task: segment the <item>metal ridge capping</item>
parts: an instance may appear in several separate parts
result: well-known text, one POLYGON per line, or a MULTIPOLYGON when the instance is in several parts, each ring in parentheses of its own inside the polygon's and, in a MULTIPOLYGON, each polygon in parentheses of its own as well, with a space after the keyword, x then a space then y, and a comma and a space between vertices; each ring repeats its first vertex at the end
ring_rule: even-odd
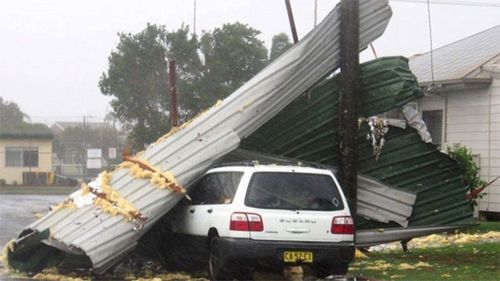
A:
MULTIPOLYGON (((95 205, 96 200, 85 202, 79 208, 69 199, 68 205, 53 211, 31 225, 20 234, 15 248, 8 256, 11 266, 20 268, 21 259, 40 251, 40 241, 67 254, 88 258, 96 273, 104 272, 137 244, 137 240, 162 216, 172 208, 185 194, 171 190, 171 185, 187 187, 218 159, 238 147, 241 139, 248 136, 280 111, 288 104, 338 67, 339 60, 340 10, 337 5, 319 25, 300 41, 227 98, 192 120, 161 138, 133 159, 155 169, 150 176, 136 177, 129 164, 103 175, 80 194, 92 198, 104 198, 111 205, 95 205), (126 213, 136 211, 145 219, 139 222, 132 217, 127 217, 126 213), (106 189, 114 195, 104 194, 106 189)), ((360 50, 364 48, 383 33, 392 14, 387 0, 360 0, 360 50)), ((43 259, 31 268, 40 268, 44 263, 43 259)), ((143 168, 135 173, 147 173, 143 168)))

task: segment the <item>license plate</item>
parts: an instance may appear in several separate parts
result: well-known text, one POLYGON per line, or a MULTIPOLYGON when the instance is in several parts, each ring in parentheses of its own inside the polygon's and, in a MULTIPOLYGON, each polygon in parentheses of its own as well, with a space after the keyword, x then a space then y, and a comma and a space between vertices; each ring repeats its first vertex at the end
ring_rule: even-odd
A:
POLYGON ((284 251, 284 262, 296 263, 297 262, 312 263, 313 261, 313 252, 299 251, 284 251))

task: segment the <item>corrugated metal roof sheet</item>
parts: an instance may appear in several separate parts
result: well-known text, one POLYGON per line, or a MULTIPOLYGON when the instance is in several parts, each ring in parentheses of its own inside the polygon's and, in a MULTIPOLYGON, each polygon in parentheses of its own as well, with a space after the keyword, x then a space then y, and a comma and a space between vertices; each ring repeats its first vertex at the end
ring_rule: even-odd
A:
POLYGON ((404 191, 382 182, 372 177, 360 174, 358 177, 357 204, 357 211, 358 215, 373 220, 384 223, 395 222, 405 227, 408 226, 408 220, 411 216, 417 195, 411 191, 404 191))
MULTIPOLYGON (((253 150, 326 164, 336 165, 335 159, 338 149, 338 144, 336 136, 337 108, 339 98, 337 77, 327 80, 310 91, 302 95, 248 138, 243 141, 242 147, 253 150)), ((398 107, 423 95, 419 88, 415 77, 410 72, 407 59, 402 57, 387 57, 368 62, 361 65, 361 92, 362 98, 361 113, 366 117, 398 107)))
MULTIPOLYGON (((173 173, 179 185, 188 186, 219 158, 237 147, 241 138, 246 137, 275 115, 298 96, 319 81, 338 66, 339 58, 339 33, 340 11, 337 7, 310 33, 267 67, 223 101, 152 145, 137 156, 137 160, 147 162, 156 169, 173 173)), ((124 219, 122 215, 111 215, 96 204, 74 209, 62 209, 50 213, 30 226, 23 234, 27 234, 31 230, 42 232, 50 228, 49 239, 55 241, 67 253, 80 252, 89 257, 96 272, 104 271, 135 245, 140 237, 184 196, 167 189, 158 188, 151 183, 149 179, 138 179, 130 174, 132 167, 124 167, 111 173, 109 185, 116 194, 137 209, 142 217, 147 217, 143 229, 137 229, 133 222, 124 219)), ((391 11, 386 0, 371 1, 363 0, 360 3, 360 48, 364 48, 372 41, 383 33, 391 16, 391 11)), ((15 250, 10 257, 16 257, 15 250)))
MULTIPOLYGON (((434 81, 440 81, 453 80, 465 78, 475 78, 467 75, 495 57, 500 55, 500 25, 491 28, 463 39, 433 50, 434 81)), ((420 83, 430 82, 432 80, 431 73, 431 66, 430 51, 424 54, 415 56, 410 58, 410 68, 417 77, 420 83)))
MULTIPOLYGON (((409 222, 409 226, 452 225, 456 225, 473 223, 472 210, 470 203, 465 197, 467 189, 462 182, 462 174, 456 162, 447 155, 441 152, 432 144, 424 143, 416 131, 411 128, 403 129, 390 127, 379 160, 375 161, 373 156, 371 143, 363 140, 369 128, 363 127, 360 136, 360 172, 374 177, 385 183, 393 185, 405 190, 416 192, 417 198, 409 222)), ((376 223, 377 227, 384 226, 376 223)))
POLYGON ((458 227, 455 226, 440 226, 420 227, 397 227, 385 229, 378 228, 374 229, 360 230, 356 231, 356 245, 359 247, 366 247, 383 244, 394 241, 409 240, 413 238, 427 235, 437 233, 454 230, 458 227))
MULTIPOLYGON (((424 143, 413 128, 402 129, 390 126, 386 141, 378 162, 374 158, 371 142, 366 140, 367 126, 365 122, 360 131, 359 141, 360 147, 360 172, 373 177, 387 184, 418 194, 409 222, 409 226, 426 225, 463 224, 472 223, 472 209, 465 197, 466 189, 461 180, 461 175, 457 164, 449 157, 438 150, 434 145, 424 143)), ((338 153, 337 124, 337 108, 339 95, 335 78, 327 81, 297 99, 243 142, 243 148, 257 150, 273 154, 335 166, 338 153)), ((362 65, 362 104, 361 112, 365 116, 381 113, 403 105, 410 101, 422 96, 415 78, 409 71, 406 59, 397 57, 379 59, 362 65)), ((359 218, 358 228, 397 227, 395 223, 384 223, 369 221, 359 218)))
POLYGON ((53 139, 53 135, 49 128, 45 124, 37 123, 24 123, 16 126, 12 126, 9 124, 0 124, 0 138, 7 139, 53 139))

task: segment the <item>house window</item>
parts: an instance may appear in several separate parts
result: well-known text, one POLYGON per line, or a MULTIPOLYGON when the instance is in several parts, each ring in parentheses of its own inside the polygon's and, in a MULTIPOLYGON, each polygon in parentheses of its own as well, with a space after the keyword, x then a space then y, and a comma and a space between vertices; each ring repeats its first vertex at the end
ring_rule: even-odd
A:
POLYGON ((439 146, 441 146, 443 137, 443 110, 430 110, 428 111, 422 111, 422 117, 432 138, 433 143, 439 146))
POLYGON ((6 147, 6 157, 5 162, 7 167, 38 167, 38 147, 6 147))

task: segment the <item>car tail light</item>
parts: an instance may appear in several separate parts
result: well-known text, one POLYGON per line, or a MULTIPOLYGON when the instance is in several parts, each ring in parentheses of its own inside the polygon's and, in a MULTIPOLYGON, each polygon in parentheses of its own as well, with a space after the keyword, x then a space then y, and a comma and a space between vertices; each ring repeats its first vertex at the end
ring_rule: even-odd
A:
POLYGON ((350 216, 341 216, 337 217, 334 217, 332 221, 331 229, 331 233, 334 234, 354 234, 354 227, 353 218, 350 216))
POLYGON ((235 231, 246 231, 261 232, 264 228, 262 219, 260 215, 252 213, 236 212, 231 215, 230 226, 230 230, 235 231))

